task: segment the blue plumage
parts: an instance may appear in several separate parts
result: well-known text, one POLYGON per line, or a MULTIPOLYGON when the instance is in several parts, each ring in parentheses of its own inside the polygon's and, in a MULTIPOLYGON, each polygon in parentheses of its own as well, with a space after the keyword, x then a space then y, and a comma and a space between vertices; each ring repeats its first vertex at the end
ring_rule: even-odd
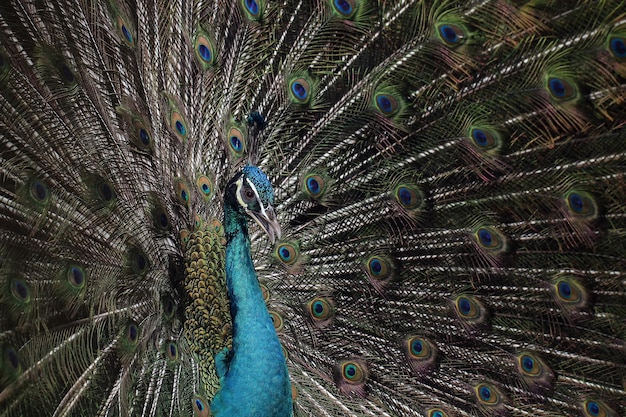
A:
POLYGON ((248 165, 227 186, 224 210, 227 241, 226 250, 226 276, 233 327, 232 352, 221 352, 218 361, 218 371, 221 387, 211 403, 211 411, 216 416, 245 417, 264 416, 289 417, 292 411, 291 388, 285 358, 260 288, 251 257, 246 213, 250 214, 265 227, 270 228, 280 236, 280 231, 273 215, 274 194, 270 183, 265 174, 256 167, 248 165))

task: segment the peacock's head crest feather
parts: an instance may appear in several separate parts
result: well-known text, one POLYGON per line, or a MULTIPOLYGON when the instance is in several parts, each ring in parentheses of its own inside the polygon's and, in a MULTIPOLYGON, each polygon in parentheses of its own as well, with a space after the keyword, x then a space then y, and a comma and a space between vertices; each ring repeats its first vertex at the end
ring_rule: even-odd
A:
POLYGON ((247 215, 256 221, 268 235, 272 243, 281 238, 281 231, 273 207, 275 198, 273 189, 271 183, 265 173, 255 166, 251 165, 246 165, 243 169, 230 180, 226 188, 225 203, 241 215, 247 215))

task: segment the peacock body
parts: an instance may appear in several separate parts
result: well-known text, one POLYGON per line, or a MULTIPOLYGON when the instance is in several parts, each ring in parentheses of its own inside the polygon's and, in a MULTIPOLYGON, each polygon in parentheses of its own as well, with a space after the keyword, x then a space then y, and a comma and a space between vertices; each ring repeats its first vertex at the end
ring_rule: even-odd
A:
POLYGON ((449 0, 175 1, 6 0, 0 4, 0 416, 431 416, 624 416, 626 400, 626 180, 626 2, 613 0, 486 0, 461 2, 449 0))
POLYGON ((284 355, 255 274, 250 252, 250 245, 245 214, 249 213, 269 235, 272 242, 281 235, 272 206, 274 202, 270 184, 265 174, 256 167, 247 166, 228 185, 224 208, 225 212, 225 231, 227 238, 225 270, 233 329, 232 336, 232 349, 226 352, 219 352, 225 357, 218 356, 217 373, 220 377, 219 390, 211 402, 210 408, 213 415, 237 416, 260 415, 290 416, 292 411, 291 390, 284 355))

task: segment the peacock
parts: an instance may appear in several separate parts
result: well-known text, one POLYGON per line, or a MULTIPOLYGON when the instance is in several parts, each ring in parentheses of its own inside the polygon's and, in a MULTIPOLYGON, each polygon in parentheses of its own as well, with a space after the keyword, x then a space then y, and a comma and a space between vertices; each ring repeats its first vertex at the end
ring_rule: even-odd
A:
POLYGON ((624 416, 626 408, 626 2, 622 0, 212 0, 2 0, 0 12, 0 416, 212 416, 216 417, 453 416, 624 416))

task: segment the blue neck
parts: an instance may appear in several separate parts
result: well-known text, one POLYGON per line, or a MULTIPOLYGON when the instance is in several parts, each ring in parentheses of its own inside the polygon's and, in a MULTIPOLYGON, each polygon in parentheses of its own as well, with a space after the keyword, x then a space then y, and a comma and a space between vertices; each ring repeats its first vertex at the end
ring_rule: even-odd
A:
POLYGON ((221 379, 221 388, 211 403, 211 410, 214 416, 229 416, 233 417, 254 416, 267 416, 286 417, 291 416, 292 410, 291 389, 285 360, 282 349, 261 292, 250 253, 250 241, 248 235, 247 218, 225 205, 225 229, 228 242, 226 248, 226 280, 229 294, 233 327, 233 339, 232 354, 225 373, 221 379))

